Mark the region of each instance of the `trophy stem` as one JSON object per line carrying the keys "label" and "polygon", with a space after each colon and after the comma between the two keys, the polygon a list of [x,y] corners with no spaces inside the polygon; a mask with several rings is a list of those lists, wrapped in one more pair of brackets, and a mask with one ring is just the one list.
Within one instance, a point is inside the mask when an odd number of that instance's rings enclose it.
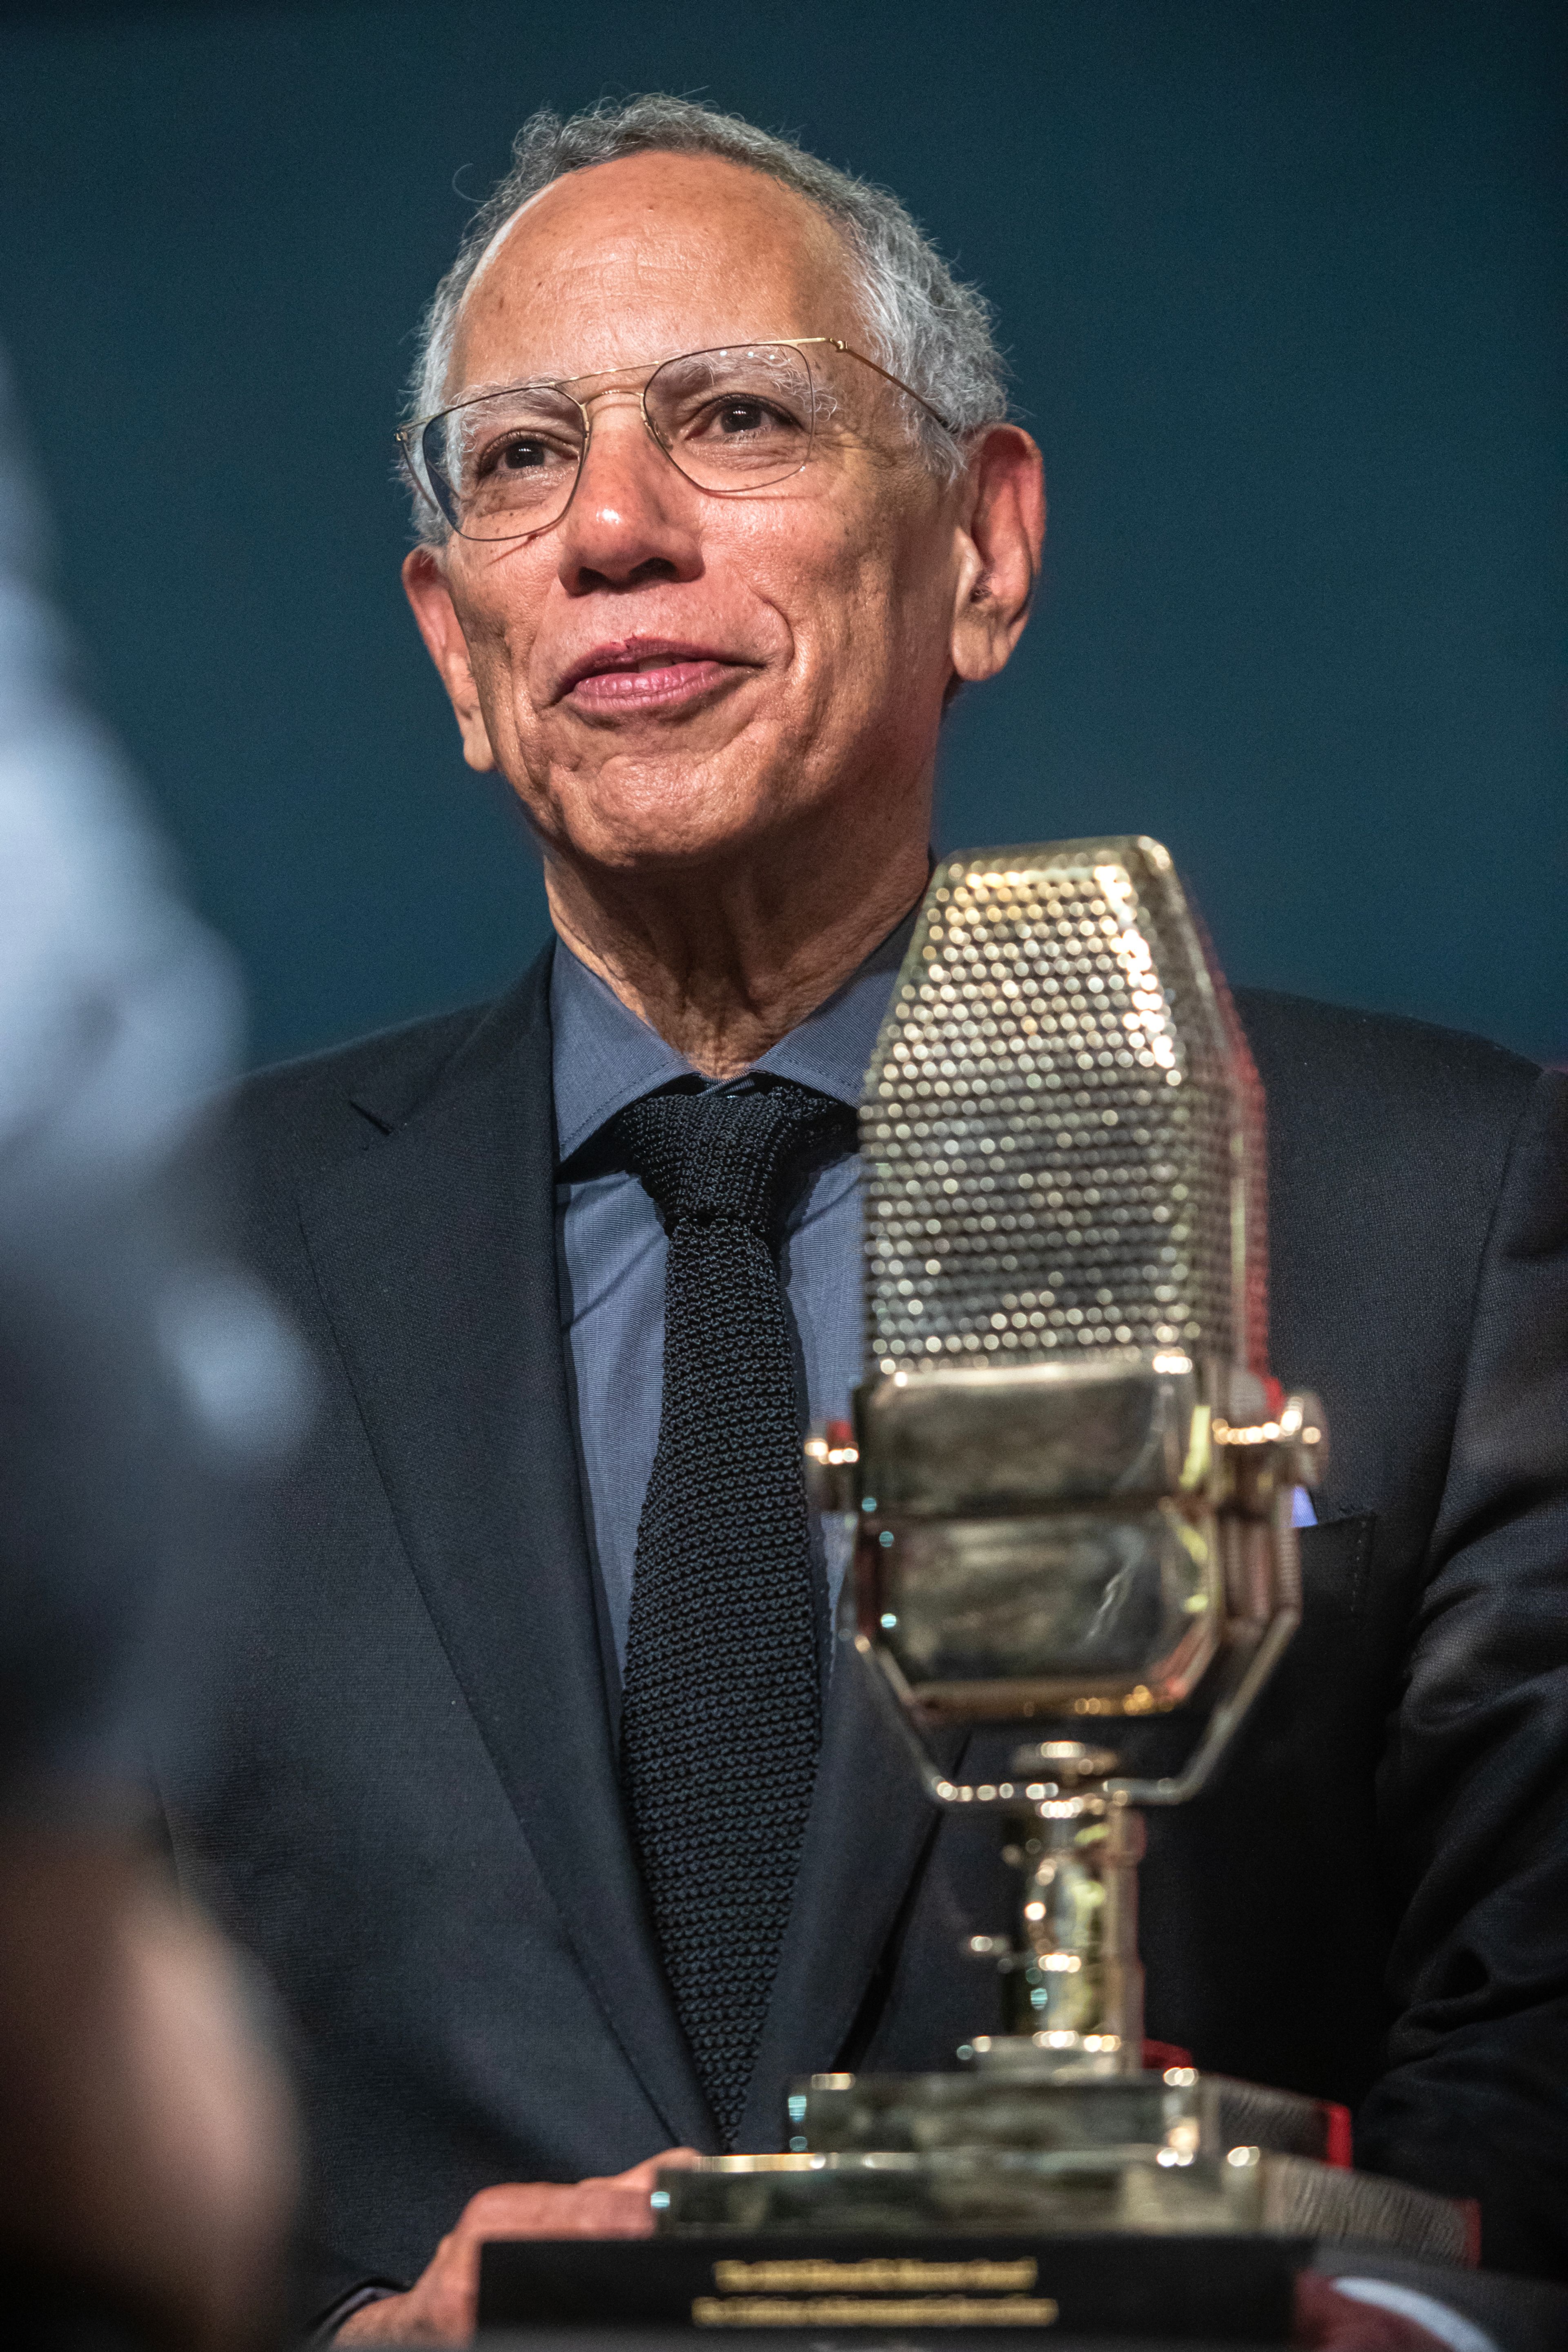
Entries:
{"label": "trophy stem", "polygon": [[1014,1761],[1014,1772],[1028,1776],[1027,1804],[1009,1809],[1005,1857],[1023,1876],[1014,1939],[974,1938],[971,1949],[997,1958],[1005,1977],[1005,2035],[976,2038],[972,2054],[982,2066],[1022,2065],[1035,2071],[1125,2075],[1142,2071],[1143,1979],[1137,1945],[1137,1872],[1145,1844],[1142,1817],[1103,1785],[1117,1765],[1115,1756],[1070,1742],[1054,1742],[1023,1751]]}

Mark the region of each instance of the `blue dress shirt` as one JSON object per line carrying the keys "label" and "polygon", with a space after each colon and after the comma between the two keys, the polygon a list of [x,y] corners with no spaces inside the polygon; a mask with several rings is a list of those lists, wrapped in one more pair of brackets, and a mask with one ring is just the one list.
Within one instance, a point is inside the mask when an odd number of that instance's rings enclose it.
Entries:
{"label": "blue dress shirt", "polygon": [[[661,1400],[666,1237],[659,1213],[639,1181],[604,1148],[605,1125],[634,1099],[693,1073],[689,1064],[618,999],[612,989],[558,941],[552,968],[551,1007],[557,1152],[556,1225],[559,1285],[588,1531],[616,1658],[624,1666],[638,1520],[657,1448]],[[821,1167],[788,1217],[779,1260],[784,1290],[808,1419],[843,1416],[862,1370],[862,1226],[858,1157],[851,1149]],[[755,1064],[756,1070],[790,1078],[855,1107],[915,919],[911,914],[839,990]],[[830,1614],[842,1580],[845,1548],[833,1528],[815,1530]]]}

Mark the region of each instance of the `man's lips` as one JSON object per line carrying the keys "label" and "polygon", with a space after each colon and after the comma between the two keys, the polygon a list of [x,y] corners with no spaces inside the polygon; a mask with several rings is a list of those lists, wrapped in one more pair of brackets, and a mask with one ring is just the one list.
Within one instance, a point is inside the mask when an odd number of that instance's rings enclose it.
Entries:
{"label": "man's lips", "polygon": [[752,666],[700,645],[636,638],[594,648],[567,669],[557,698],[582,709],[603,713],[668,708],[704,694],[728,677]]}

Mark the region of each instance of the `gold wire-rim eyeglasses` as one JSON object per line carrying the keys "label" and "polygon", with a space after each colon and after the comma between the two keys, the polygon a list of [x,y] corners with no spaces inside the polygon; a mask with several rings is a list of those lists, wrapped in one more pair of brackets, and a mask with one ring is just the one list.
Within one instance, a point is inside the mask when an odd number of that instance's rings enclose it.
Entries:
{"label": "gold wire-rim eyeglasses", "polygon": [[[398,427],[395,436],[400,458],[417,495],[430,507],[446,528],[468,537],[423,475],[416,449],[431,427],[469,407],[526,391],[550,392],[567,399],[583,418],[583,440],[570,492],[558,512],[524,530],[475,540],[478,544],[501,544],[539,535],[556,527],[572,504],[592,440],[593,420],[586,404],[577,400],[571,386],[648,371],[638,393],[638,408],[647,435],[679,475],[705,496],[745,496],[748,485],[729,489],[696,481],[683,467],[652,421],[646,403],[648,387],[665,368],[709,355],[701,350],[601,371],[582,373],[569,379],[525,378],[511,385],[489,387]],[[826,347],[860,362],[916,403],[943,432],[955,436],[957,430],[924,396],[878,362],[836,336],[756,337],[709,348],[714,352],[773,348],[805,351],[812,347]],[[816,382],[807,361],[803,362],[813,394],[812,439],[797,466],[774,480],[791,479],[809,463],[816,443]],[[420,451],[426,472],[437,472],[422,446]]]}

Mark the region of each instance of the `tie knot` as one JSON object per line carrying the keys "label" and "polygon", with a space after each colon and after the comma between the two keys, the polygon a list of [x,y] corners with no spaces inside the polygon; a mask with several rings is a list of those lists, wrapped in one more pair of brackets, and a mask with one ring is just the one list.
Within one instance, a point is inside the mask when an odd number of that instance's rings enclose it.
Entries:
{"label": "tie knot", "polygon": [[738,1088],[661,1094],[645,1097],[620,1112],[614,1125],[630,1166],[663,1213],[670,1231],[685,1222],[729,1222],[768,1238],[786,1184],[808,1153],[837,1135],[847,1140],[853,1130],[853,1114],[845,1105],[791,1080]]}

